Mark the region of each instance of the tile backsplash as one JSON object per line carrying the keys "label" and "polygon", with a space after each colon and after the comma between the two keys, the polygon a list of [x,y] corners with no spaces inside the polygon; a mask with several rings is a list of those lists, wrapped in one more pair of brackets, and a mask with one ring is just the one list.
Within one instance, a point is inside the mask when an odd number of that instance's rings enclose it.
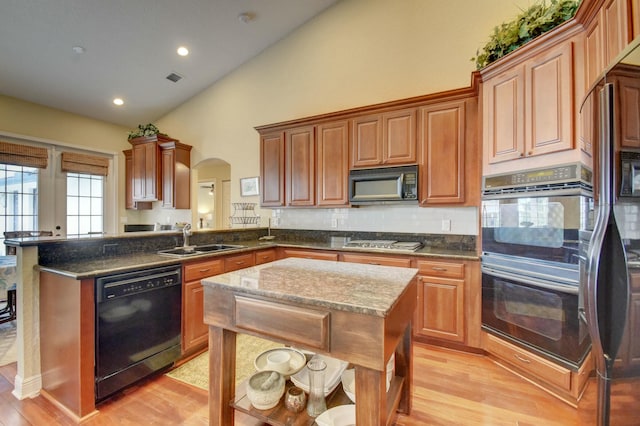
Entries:
{"label": "tile backsplash", "polygon": [[272,228],[358,231],[439,234],[478,235],[478,211],[476,207],[447,208],[425,208],[413,206],[391,205],[365,206],[357,208],[317,209],[273,209],[271,216],[271,224]]}

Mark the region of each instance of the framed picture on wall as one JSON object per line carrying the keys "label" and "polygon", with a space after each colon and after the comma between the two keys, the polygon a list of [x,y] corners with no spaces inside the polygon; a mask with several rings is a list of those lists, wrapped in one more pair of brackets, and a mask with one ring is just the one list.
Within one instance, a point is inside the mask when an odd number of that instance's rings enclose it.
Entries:
{"label": "framed picture on wall", "polygon": [[248,196],[255,196],[259,195],[259,177],[250,177],[248,178],[240,178],[240,184],[241,196],[245,197]]}

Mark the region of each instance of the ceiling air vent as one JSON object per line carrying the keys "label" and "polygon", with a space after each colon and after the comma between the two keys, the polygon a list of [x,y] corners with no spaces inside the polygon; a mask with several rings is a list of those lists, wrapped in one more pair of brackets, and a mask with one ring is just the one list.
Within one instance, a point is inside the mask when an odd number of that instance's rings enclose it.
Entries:
{"label": "ceiling air vent", "polygon": [[175,83],[179,81],[184,77],[176,73],[172,72],[165,78]]}

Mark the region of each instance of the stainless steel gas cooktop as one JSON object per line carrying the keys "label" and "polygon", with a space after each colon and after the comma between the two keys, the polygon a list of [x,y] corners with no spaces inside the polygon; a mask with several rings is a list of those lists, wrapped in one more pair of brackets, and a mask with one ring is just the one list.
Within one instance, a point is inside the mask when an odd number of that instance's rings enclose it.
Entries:
{"label": "stainless steel gas cooktop", "polygon": [[351,240],[342,247],[350,249],[373,250],[401,252],[414,252],[423,246],[421,242],[404,242],[392,240]]}

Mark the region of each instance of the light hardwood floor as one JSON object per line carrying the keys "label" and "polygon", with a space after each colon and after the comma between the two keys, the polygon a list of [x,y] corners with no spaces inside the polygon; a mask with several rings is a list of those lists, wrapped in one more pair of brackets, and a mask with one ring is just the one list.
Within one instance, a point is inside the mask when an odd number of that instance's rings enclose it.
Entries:
{"label": "light hardwood floor", "polygon": [[[571,426],[577,425],[577,415],[574,409],[496,365],[486,357],[416,344],[413,351],[414,361],[414,390],[412,398],[413,408],[411,416],[399,416],[397,424],[405,426],[424,425],[451,425]],[[207,392],[160,375],[122,392],[99,406],[99,414],[87,421],[84,425],[208,425]],[[13,382],[16,372],[15,364],[0,368],[0,426],[31,425],[70,425],[74,424],[52,405],[42,397],[19,401],[12,396]],[[237,415],[236,425],[256,425],[255,421]]]}

